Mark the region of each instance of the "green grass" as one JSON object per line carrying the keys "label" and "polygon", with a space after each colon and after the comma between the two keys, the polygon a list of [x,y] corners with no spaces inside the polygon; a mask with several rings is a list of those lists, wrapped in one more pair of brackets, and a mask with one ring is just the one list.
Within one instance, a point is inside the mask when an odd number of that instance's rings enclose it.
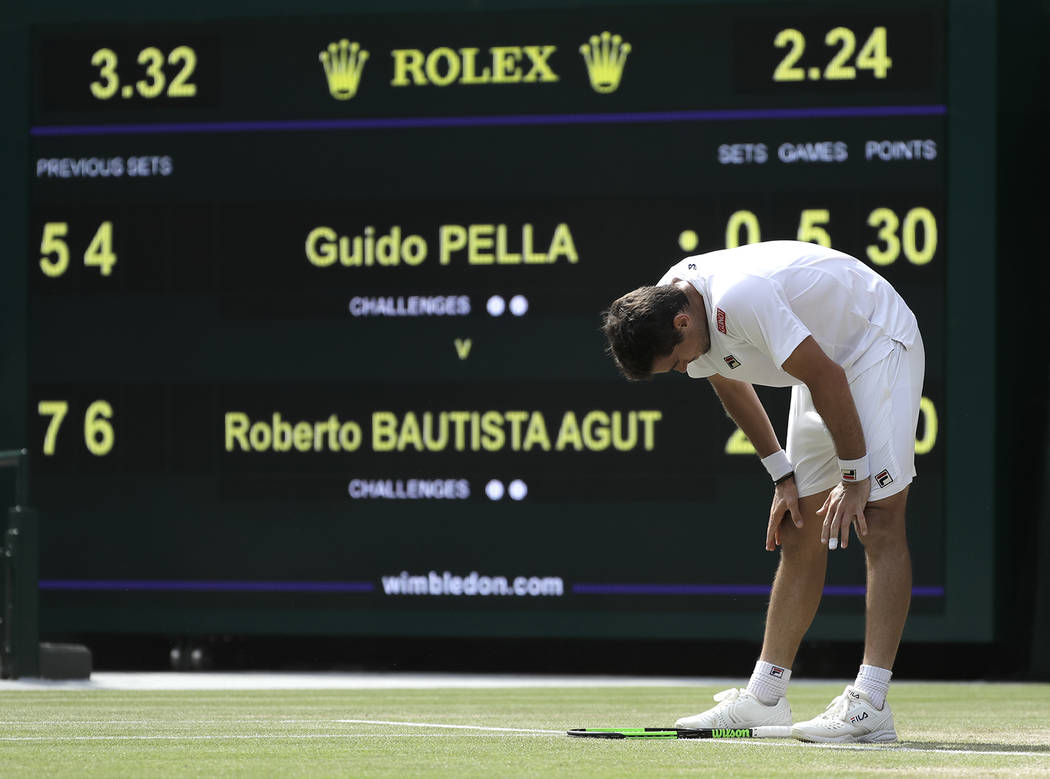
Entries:
{"label": "green grass", "polygon": [[[0,682],[0,777],[289,776],[605,776],[656,777],[707,774],[723,776],[940,774],[944,776],[1050,774],[1050,685],[894,683],[891,692],[900,744],[857,747],[804,745],[790,740],[754,742],[676,741],[643,742],[570,739],[562,731],[575,727],[670,725],[679,716],[707,708],[715,686],[389,690],[329,691],[132,692],[88,690],[4,690]],[[796,720],[814,716],[842,689],[840,684],[795,684],[790,696]],[[559,732],[511,732],[430,727],[423,724],[463,725]]]}

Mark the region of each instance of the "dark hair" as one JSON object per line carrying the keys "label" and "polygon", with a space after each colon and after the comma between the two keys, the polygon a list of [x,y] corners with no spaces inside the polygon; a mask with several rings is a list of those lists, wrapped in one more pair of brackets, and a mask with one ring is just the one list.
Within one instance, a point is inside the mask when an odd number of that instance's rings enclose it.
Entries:
{"label": "dark hair", "polygon": [[682,339],[682,334],[673,324],[674,317],[688,307],[688,299],[684,291],[673,285],[641,287],[615,300],[604,314],[602,330],[608,342],[608,351],[623,374],[630,380],[642,380],[651,378],[653,362],[657,357],[668,355]]}

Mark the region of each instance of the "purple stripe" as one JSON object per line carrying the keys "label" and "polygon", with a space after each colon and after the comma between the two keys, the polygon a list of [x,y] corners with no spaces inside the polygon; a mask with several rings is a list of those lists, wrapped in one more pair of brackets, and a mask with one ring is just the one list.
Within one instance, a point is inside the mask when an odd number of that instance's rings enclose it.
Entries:
{"label": "purple stripe", "polygon": [[[371,581],[321,582],[217,580],[68,580],[39,580],[40,590],[86,591],[257,592],[309,592],[318,593],[375,592],[375,586]],[[770,585],[667,584],[621,584],[577,583],[572,586],[573,594],[622,595],[692,595],[769,596]],[[831,596],[864,596],[867,589],[861,585],[825,586],[823,594]],[[911,594],[915,597],[944,597],[944,588],[939,586],[914,586]]]}
{"label": "purple stripe", "polygon": [[39,580],[39,590],[103,591],[129,590],[138,591],[188,591],[211,592],[310,592],[319,593],[372,592],[376,588],[373,582],[365,581],[327,582],[209,580],[63,580]]}
{"label": "purple stripe", "polygon": [[[640,584],[619,584],[577,583],[572,586],[572,593],[577,594],[614,595],[695,595],[768,596],[771,589],[769,585]],[[823,593],[829,596],[865,596],[867,587],[861,585],[851,586],[825,586]],[[912,592],[913,597],[944,597],[944,587],[937,586],[913,587]]]}
{"label": "purple stripe", "polygon": [[579,114],[534,114],[495,116],[377,118],[314,120],[277,120],[128,124],[73,125],[45,125],[31,127],[30,136],[62,136],[164,134],[254,132],[284,132],[386,129],[594,124],[615,124],[817,118],[913,116],[933,116],[946,114],[948,108],[943,104],[926,105],[714,110]]}

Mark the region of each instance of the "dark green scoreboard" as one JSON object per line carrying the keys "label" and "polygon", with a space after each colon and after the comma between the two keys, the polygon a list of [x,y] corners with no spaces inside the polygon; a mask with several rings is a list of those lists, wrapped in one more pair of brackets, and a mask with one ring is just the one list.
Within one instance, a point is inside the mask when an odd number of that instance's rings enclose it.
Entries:
{"label": "dark green scoreboard", "polygon": [[[176,5],[115,20],[56,14],[24,25],[29,108],[25,127],[28,201],[15,295],[23,299],[24,374],[19,377],[25,441],[32,454],[34,504],[42,511],[41,610],[44,632],[757,638],[777,557],[763,550],[771,488],[746,439],[727,421],[707,383],[676,376],[636,385],[620,379],[602,349],[600,310],[686,255],[760,240],[794,238],[836,246],[871,264],[900,290],[918,316],[929,356],[909,521],[915,572],[910,639],[987,641],[992,635],[992,377],[974,373],[994,342],[992,64],[984,3],[918,1],[905,3],[590,5],[560,10],[491,3],[472,10],[390,11],[238,19],[237,8],[190,14]],[[816,638],[858,638],[865,601],[862,546],[833,554]],[[761,392],[783,436],[787,393]]]}

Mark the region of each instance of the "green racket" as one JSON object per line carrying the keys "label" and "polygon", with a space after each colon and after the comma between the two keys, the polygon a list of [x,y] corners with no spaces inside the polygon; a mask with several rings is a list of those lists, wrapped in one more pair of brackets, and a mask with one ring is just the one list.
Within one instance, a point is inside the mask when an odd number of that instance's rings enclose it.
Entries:
{"label": "green racket", "polygon": [[761,726],[752,728],[713,728],[701,729],[679,728],[624,728],[572,729],[567,732],[567,736],[576,737],[611,739],[739,739],[762,738],[791,738],[791,726]]}

